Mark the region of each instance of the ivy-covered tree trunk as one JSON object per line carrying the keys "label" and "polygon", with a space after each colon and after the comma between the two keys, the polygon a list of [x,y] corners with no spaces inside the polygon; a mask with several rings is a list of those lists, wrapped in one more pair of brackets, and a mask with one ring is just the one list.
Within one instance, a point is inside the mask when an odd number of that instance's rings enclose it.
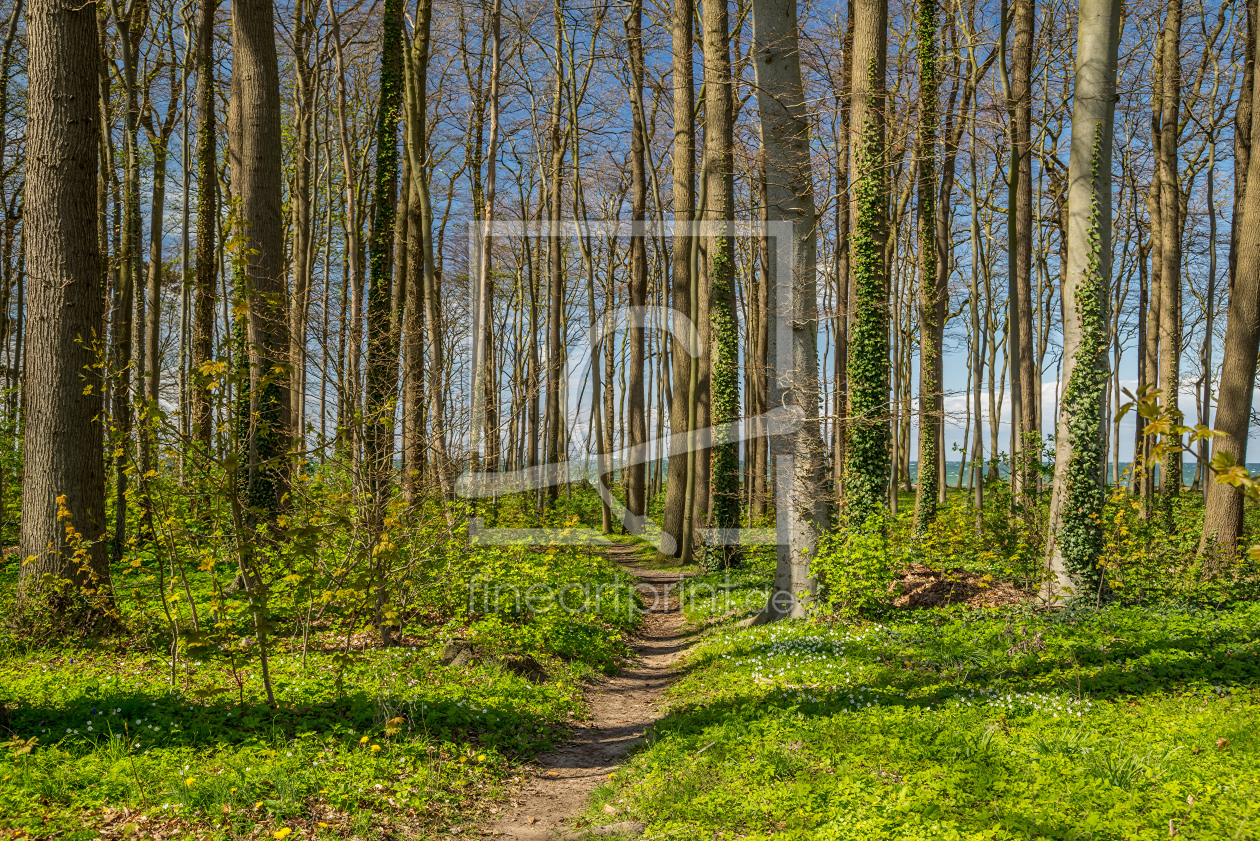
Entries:
{"label": "ivy-covered tree trunk", "polygon": [[196,98],[198,114],[196,172],[198,200],[196,265],[194,282],[191,351],[191,425],[193,440],[207,453],[212,447],[213,417],[210,394],[211,372],[203,369],[212,361],[219,261],[216,246],[216,225],[218,217],[216,178],[217,134],[213,44],[214,17],[219,0],[202,0],[198,5],[196,62],[197,66]]}
{"label": "ivy-covered tree trunk", "polygon": [[[768,383],[767,409],[781,406],[799,417],[800,424],[787,441],[775,440],[771,453],[785,452],[792,456],[793,475],[778,475],[778,481],[786,484],[787,545],[778,545],[775,586],[759,620],[805,616],[818,584],[811,571],[819,537],[829,528],[826,452],[819,425],[817,270],[817,216],[814,200],[808,124],[798,45],[796,0],[755,0],[753,9],[756,80],[765,166],[766,221],[791,224],[790,244],[767,238],[778,254],[768,261],[768,304],[765,316],[776,322],[790,318],[792,337],[792,371],[775,371]],[[780,293],[780,272],[792,272],[787,301]],[[781,389],[784,381],[790,383],[790,391]],[[780,265],[787,254],[791,264]]]}
{"label": "ivy-covered tree trunk", "polygon": [[887,0],[854,0],[853,83],[850,138],[851,151],[851,210],[850,259],[853,300],[848,368],[849,396],[845,476],[845,516],[850,527],[861,528],[884,508],[888,492],[890,429],[889,423],[888,282],[886,261],[888,189],[885,165],[885,80],[887,41]]}
{"label": "ivy-covered tree trunk", "polygon": [[918,177],[918,232],[920,299],[919,440],[914,526],[916,534],[922,534],[936,517],[940,476],[939,462],[942,426],[943,317],[946,289],[943,279],[938,277],[936,201],[936,159],[938,78],[937,65],[936,0],[919,0],[918,20],[919,94]]}
{"label": "ivy-covered tree trunk", "polygon": [[1052,601],[1099,596],[1104,582],[1098,562],[1104,540],[1101,518],[1107,495],[1105,483],[1105,429],[1109,328],[1107,309],[1111,282],[1111,165],[1121,0],[1082,0],[1080,7],[1068,190],[1068,263],[1063,293],[1064,371],[1065,388],[1056,436],[1056,465],[1051,506],[1049,567],[1051,574],[1045,595]]}
{"label": "ivy-covered tree trunk", "polygon": [[393,249],[398,187],[397,129],[402,101],[403,66],[402,0],[386,0],[384,5],[382,59],[376,129],[376,161],[373,204],[374,212],[369,249],[369,285],[367,309],[366,432],[364,444],[369,487],[368,516],[364,518],[370,539],[374,541],[380,529],[389,492],[394,446],[393,425],[398,379],[398,349],[395,343],[391,317],[393,298]]}

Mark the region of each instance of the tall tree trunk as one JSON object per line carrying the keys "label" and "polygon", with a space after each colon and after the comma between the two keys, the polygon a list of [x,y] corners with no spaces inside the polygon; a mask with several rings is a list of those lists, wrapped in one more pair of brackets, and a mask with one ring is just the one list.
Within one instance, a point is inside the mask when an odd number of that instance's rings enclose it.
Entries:
{"label": "tall tree trunk", "polygon": [[943,361],[943,303],[947,301],[947,275],[941,275],[937,253],[936,162],[938,89],[937,0],[919,0],[917,23],[919,69],[919,133],[916,141],[918,153],[918,218],[920,357],[919,376],[919,422],[918,467],[914,523],[915,534],[924,534],[936,517],[940,479],[938,466],[943,425],[941,408]]}
{"label": "tall tree trunk", "polygon": [[839,113],[839,126],[836,139],[837,153],[836,172],[837,192],[835,213],[837,314],[835,320],[834,364],[835,381],[834,410],[835,415],[832,460],[833,497],[837,511],[844,509],[844,468],[848,435],[848,377],[851,289],[850,202],[847,197],[850,184],[850,163],[853,153],[850,143],[851,132],[850,101],[854,65],[852,59],[854,24],[853,0],[847,2],[846,25],[842,50],[843,57],[842,84],[837,94],[836,106]]}
{"label": "tall tree trunk", "polygon": [[1008,74],[1005,54],[1001,58],[1010,127],[1011,157],[1007,180],[1008,192],[1008,212],[1009,330],[1012,337],[1008,341],[1012,407],[1012,483],[1022,493],[1028,494],[1034,491],[1035,462],[1039,457],[1039,431],[1036,427],[1036,398],[1040,388],[1033,347],[1033,310],[1031,280],[1032,206],[1031,155],[1031,104],[1032,54],[1035,16],[1034,0],[1014,0],[1014,5],[1007,15],[1005,2],[1002,38],[1011,30],[1011,60]]}
{"label": "tall tree trunk", "polygon": [[889,470],[889,278],[885,256],[888,238],[888,187],[885,169],[885,85],[888,7],[887,0],[855,0],[851,121],[850,217],[854,222],[849,244],[853,297],[849,358],[848,438],[845,467],[845,513],[849,526],[860,528],[883,508],[888,490]]}
{"label": "tall tree trunk", "polygon": [[249,501],[255,515],[272,522],[282,510],[288,493],[290,426],[289,336],[286,305],[282,169],[282,141],[279,78],[275,37],[276,27],[272,0],[235,0],[232,17],[233,51],[229,125],[230,166],[233,189],[239,204],[239,235],[249,314],[250,387],[252,391],[249,447],[251,467]]}
{"label": "tall tree trunk", "polygon": [[771,224],[787,222],[791,228],[790,243],[775,242],[777,255],[790,256],[791,286],[779,288],[779,258],[770,260],[768,316],[776,322],[789,318],[792,332],[790,391],[783,391],[779,371],[770,379],[767,407],[787,409],[798,423],[788,439],[777,435],[771,446],[776,465],[785,465],[790,454],[793,474],[778,476],[786,486],[787,543],[778,545],[775,586],[759,618],[804,617],[818,586],[810,568],[819,538],[829,527],[826,452],[819,425],[817,273],[816,268],[817,234],[807,112],[800,63],[795,0],[755,0],[753,8],[755,64],[762,139],[766,164],[767,219]]}
{"label": "tall tree trunk", "polygon": [[192,432],[194,440],[208,454],[212,445],[213,415],[210,400],[210,372],[205,368],[212,360],[218,260],[216,245],[216,225],[218,214],[216,186],[217,128],[215,113],[215,92],[213,42],[214,19],[219,0],[200,0],[196,27],[197,47],[197,74],[196,93],[198,117],[196,171],[198,202],[196,268],[194,287],[191,359],[192,381]]}
{"label": "tall tree trunk", "polygon": [[306,323],[310,302],[310,288],[313,271],[313,231],[311,197],[312,187],[312,144],[314,127],[315,95],[310,58],[311,41],[314,32],[315,0],[296,0],[293,35],[295,89],[294,112],[295,154],[291,206],[293,236],[292,243],[292,270],[291,303],[289,323],[290,357],[292,368],[292,418],[290,422],[298,452],[305,450],[306,402]]}
{"label": "tall tree trunk", "polygon": [[[563,252],[558,227],[561,215],[560,207],[564,145],[562,134],[562,102],[564,87],[564,64],[562,56],[564,41],[563,0],[554,0],[554,34],[557,43],[554,68],[555,80],[548,131],[549,154],[548,189],[549,225],[552,233],[548,240],[548,312],[546,408],[545,413],[546,435],[546,462],[548,466],[559,464],[564,458],[561,448],[563,443],[561,389],[564,350],[562,328],[564,303]],[[552,506],[558,498],[558,477],[549,475],[545,496]]]}
{"label": "tall tree trunk", "polygon": [[[101,369],[104,277],[97,226],[97,179],[101,121],[97,85],[100,59],[95,1],[29,0],[27,11],[27,97],[25,195],[26,265],[31,277],[28,306],[26,394],[20,556],[27,560],[19,566],[18,605],[36,608],[36,599],[46,593],[60,610],[83,610],[89,619],[103,620],[112,609],[106,545],[104,454],[100,424],[103,414]],[[68,593],[47,592],[46,580],[68,579],[76,582],[82,601]]]}
{"label": "tall tree trunk", "polygon": [[672,53],[674,94],[673,99],[674,140],[672,153],[674,225],[670,298],[674,321],[672,333],[673,348],[671,356],[673,383],[670,410],[670,446],[663,516],[661,556],[689,560],[692,548],[682,540],[685,522],[693,513],[686,508],[688,474],[687,444],[691,366],[694,342],[694,324],[690,303],[693,232],[690,228],[695,212],[695,139],[694,115],[695,101],[693,71],[692,0],[674,0]]}
{"label": "tall tree trunk", "polygon": [[1068,183],[1068,262],[1063,297],[1064,314],[1063,395],[1056,436],[1056,463],[1050,515],[1049,581],[1046,595],[1052,600],[1092,597],[1100,592],[1102,576],[1098,561],[1106,539],[1101,518],[1107,497],[1105,463],[1109,327],[1108,303],[1111,285],[1112,149],[1121,9],[1121,0],[1082,0],[1079,20]]}
{"label": "tall tree trunk", "polygon": [[[371,236],[369,248],[369,285],[367,311],[368,348],[367,353],[365,425],[365,462],[370,499],[365,523],[371,539],[375,540],[382,524],[389,492],[393,458],[393,416],[398,377],[398,350],[394,343],[390,313],[393,301],[393,245],[398,186],[397,128],[402,100],[403,74],[402,0],[386,0],[384,5],[382,58],[376,128],[376,158]],[[378,617],[383,638],[388,643],[388,626]]]}
{"label": "tall tree trunk", "polygon": [[631,192],[632,200],[631,217],[637,229],[630,239],[631,267],[628,290],[628,303],[632,312],[628,339],[630,354],[629,369],[627,373],[628,401],[627,506],[633,525],[631,532],[640,530],[647,503],[646,475],[647,437],[645,410],[644,379],[645,334],[641,308],[646,307],[648,275],[646,230],[641,227],[646,218],[647,196],[647,175],[645,163],[645,143],[647,130],[642,100],[644,69],[642,30],[642,0],[631,0],[626,26],[631,82],[632,134],[630,148]]}
{"label": "tall tree trunk", "polygon": [[477,321],[475,325],[474,370],[481,383],[474,387],[474,395],[479,404],[474,421],[476,434],[482,438],[484,449],[483,470],[493,472],[499,470],[500,444],[498,421],[499,379],[495,363],[493,263],[492,259],[490,229],[495,213],[497,162],[500,130],[500,81],[502,73],[502,41],[501,34],[502,0],[493,0],[490,15],[491,63],[488,102],[490,127],[486,153],[486,170],[482,216],[483,228],[478,234],[477,252],[479,259],[477,270]]}
{"label": "tall tree trunk", "polygon": [[[1160,375],[1165,404],[1176,417],[1180,418],[1179,404],[1181,335],[1181,203],[1178,173],[1178,137],[1180,122],[1180,57],[1182,0],[1168,0],[1163,40],[1161,149],[1159,154],[1161,215],[1161,256]],[[1170,448],[1161,463],[1161,489],[1167,505],[1179,493],[1182,483],[1182,457],[1180,448]]]}
{"label": "tall tree trunk", "polygon": [[[1235,118],[1234,211],[1230,250],[1230,285],[1225,342],[1214,427],[1219,435],[1212,440],[1212,458],[1227,458],[1245,465],[1260,333],[1260,204],[1260,189],[1248,189],[1249,185],[1260,184],[1260,162],[1250,154],[1260,129],[1260,122],[1252,119],[1256,109],[1254,74],[1257,35],[1256,0],[1248,0],[1244,76]],[[1199,548],[1200,555],[1219,554],[1219,560],[1233,560],[1243,528],[1244,498],[1239,488],[1209,479],[1203,533]]]}
{"label": "tall tree trunk", "polygon": [[[1163,45],[1165,34],[1161,29],[1152,63],[1151,130],[1153,155],[1152,176],[1147,195],[1147,205],[1150,222],[1150,271],[1148,305],[1145,321],[1145,343],[1143,353],[1145,386],[1152,389],[1160,388],[1160,346],[1163,286],[1161,281],[1163,268],[1162,255],[1161,187],[1162,107],[1163,88],[1160,80],[1163,74]],[[1144,498],[1143,515],[1147,513],[1156,485],[1153,467],[1147,467],[1143,472],[1141,484]],[[1143,436],[1142,445],[1143,455],[1149,451],[1152,441],[1149,436]],[[1144,419],[1139,416],[1137,424],[1140,429],[1145,426]]]}
{"label": "tall tree trunk", "polygon": [[418,3],[414,38],[408,59],[410,63],[408,105],[411,115],[411,142],[408,146],[417,216],[412,226],[417,244],[409,260],[412,271],[420,273],[423,313],[428,355],[427,391],[418,386],[417,393],[423,391],[429,399],[427,409],[431,426],[434,468],[443,500],[452,499],[453,481],[447,445],[443,379],[445,367],[441,328],[442,324],[433,241],[433,225],[427,155],[427,74],[430,55],[432,4],[431,0]]}
{"label": "tall tree trunk", "polygon": [[114,561],[120,560],[127,541],[127,489],[130,477],[129,462],[133,417],[131,396],[133,355],[134,301],[140,273],[139,151],[137,147],[139,124],[139,114],[136,51],[148,21],[148,7],[139,0],[132,0],[124,7],[113,5],[123,63],[123,85],[126,104],[124,119],[125,162],[124,168],[118,281],[115,285],[111,356],[114,439],[114,532],[111,549]]}
{"label": "tall tree trunk", "polygon": [[[734,212],[732,75],[730,57],[730,29],[726,0],[703,0],[705,72],[705,165],[709,168],[706,220],[718,230],[705,238],[708,297],[700,312],[708,313],[711,361],[709,391],[712,432],[711,467],[711,516],[721,544],[725,530],[738,528],[740,507],[738,449],[734,434],[739,418],[738,330],[736,320],[734,241],[731,226]],[[727,564],[735,557],[725,544],[719,553]]]}

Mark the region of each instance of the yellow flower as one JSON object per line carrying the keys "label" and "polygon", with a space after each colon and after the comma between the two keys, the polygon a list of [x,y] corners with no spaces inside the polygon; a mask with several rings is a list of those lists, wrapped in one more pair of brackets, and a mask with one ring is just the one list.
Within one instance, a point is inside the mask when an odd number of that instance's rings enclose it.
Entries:
{"label": "yellow flower", "polygon": [[194,778],[190,777],[185,780],[185,785],[187,786],[191,786],[196,780],[196,778]]}
{"label": "yellow flower", "polygon": [[328,824],[325,822],[319,822],[318,825],[321,828],[328,828]]}
{"label": "yellow flower", "polygon": [[378,752],[382,749],[380,747],[378,744],[374,744],[370,746],[373,753]]}
{"label": "yellow flower", "polygon": [[368,742],[369,738],[368,736],[365,736],[360,739],[360,744],[364,744]]}
{"label": "yellow flower", "polygon": [[290,834],[292,830],[288,827],[283,827],[272,834],[275,839],[284,839]]}

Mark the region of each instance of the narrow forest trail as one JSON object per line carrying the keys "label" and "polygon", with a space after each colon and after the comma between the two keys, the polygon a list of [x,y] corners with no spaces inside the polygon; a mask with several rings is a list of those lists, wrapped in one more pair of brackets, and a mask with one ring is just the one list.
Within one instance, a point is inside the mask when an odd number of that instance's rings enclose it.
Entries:
{"label": "narrow forest trail", "polygon": [[[582,814],[592,791],[623,763],[630,751],[644,741],[646,732],[661,715],[659,707],[664,692],[677,676],[677,661],[689,643],[677,595],[677,586],[687,575],[679,572],[639,569],[634,545],[615,544],[605,549],[606,555],[635,577],[647,608],[641,630],[631,645],[636,657],[617,676],[605,679],[589,690],[590,718],[573,726],[572,737],[554,750],[537,757],[527,782],[509,797],[506,812],[482,833],[497,838],[552,840],[580,836],[572,827],[572,819]],[[631,835],[643,827],[626,824],[624,828]]]}

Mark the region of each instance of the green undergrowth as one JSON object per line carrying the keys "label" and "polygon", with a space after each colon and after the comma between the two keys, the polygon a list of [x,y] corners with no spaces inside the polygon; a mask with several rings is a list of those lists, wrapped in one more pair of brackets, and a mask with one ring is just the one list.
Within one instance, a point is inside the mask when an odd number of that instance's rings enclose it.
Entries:
{"label": "green undergrowth", "polygon": [[[31,644],[17,635],[0,636],[0,838],[427,838],[465,831],[477,821],[477,804],[501,796],[527,761],[561,737],[565,721],[583,713],[582,680],[616,670],[637,620],[630,581],[600,555],[572,547],[543,550],[488,547],[448,553],[440,571],[415,582],[398,646],[382,649],[372,627],[330,614],[304,625],[311,603],[277,585],[272,594],[270,671],[278,705],[268,706],[244,614],[229,612],[230,601],[201,604],[202,622],[215,622],[223,649],[182,640],[173,663],[169,639],[151,632],[141,592],[120,600],[128,630],[145,630],[95,642]],[[440,652],[453,637],[471,642],[480,657],[459,669],[440,665]],[[546,682],[532,682],[504,667],[503,657],[533,656],[548,672]],[[208,594],[214,563],[193,574],[189,591]],[[143,590],[142,576],[117,571],[120,580]]]}
{"label": "green undergrowth", "polygon": [[1260,604],[1244,603],[1222,611],[1153,606],[1053,615],[1020,610],[926,611],[898,615],[883,623],[787,623],[744,630],[726,625],[713,630],[688,654],[686,674],[670,692],[668,715],[653,728],[650,744],[595,795],[590,816],[600,822],[633,818],[649,823],[647,837],[831,839],[1077,839],[1258,838],[1260,828]]}
{"label": "green undergrowth", "polygon": [[726,619],[737,619],[759,610],[767,603],[770,583],[773,579],[775,567],[775,546],[751,546],[743,548],[738,567],[701,573],[686,580],[679,587],[680,606],[687,621],[694,625],[703,625]]}

